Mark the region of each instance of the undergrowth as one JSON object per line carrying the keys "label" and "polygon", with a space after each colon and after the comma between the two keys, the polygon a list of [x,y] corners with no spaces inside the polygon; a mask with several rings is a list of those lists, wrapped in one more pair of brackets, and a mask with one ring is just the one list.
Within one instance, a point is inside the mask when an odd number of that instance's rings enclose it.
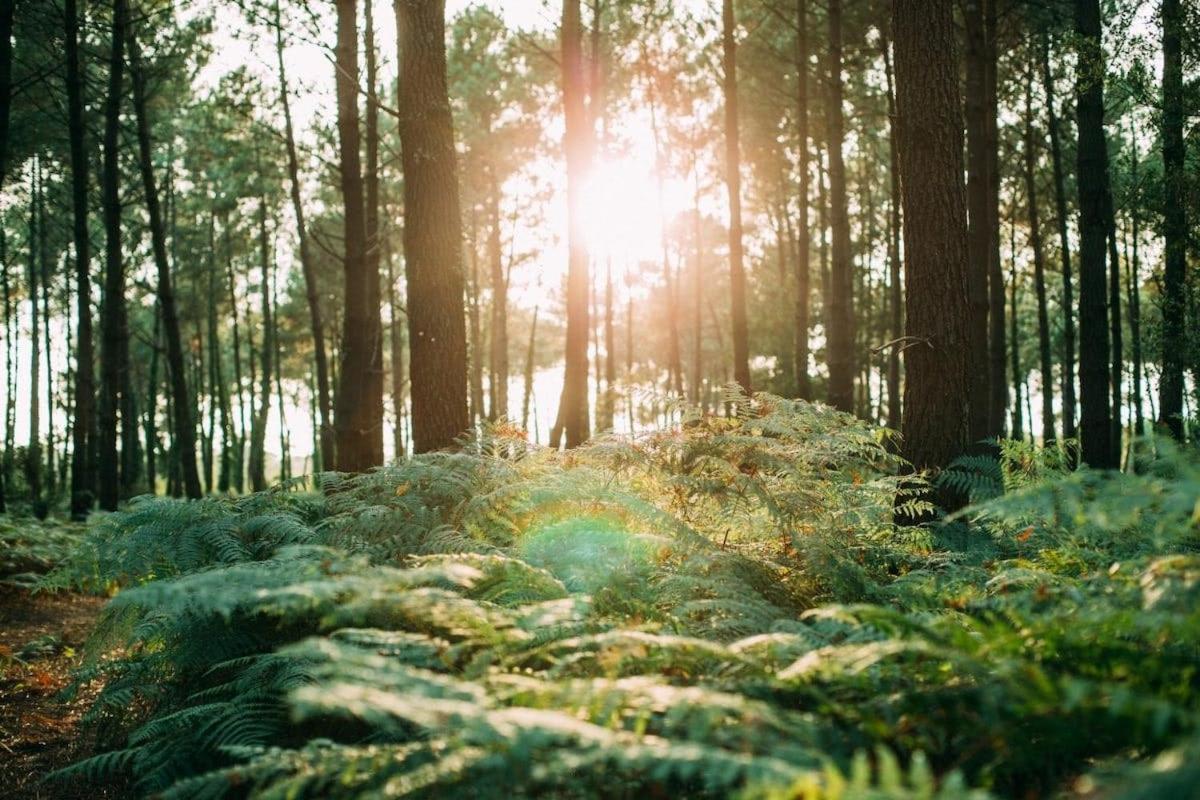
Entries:
{"label": "undergrowth", "polygon": [[189,504],[146,499],[100,523],[46,585],[121,586],[90,646],[92,659],[78,680],[106,682],[89,717],[108,749],[65,770],[95,781],[126,777],[140,794],[172,798],[577,797],[930,798],[1047,796],[1062,791],[1108,797],[1195,797],[1200,649],[1199,464],[1168,449],[1140,475],[1066,471],[1063,460],[1007,446],[1000,464],[962,463],[954,477],[980,501],[952,518],[911,526],[932,513],[887,433],[822,407],[762,395],[753,402],[734,395],[738,417],[689,419],[680,428],[631,439],[604,439],[565,455],[535,448],[497,428],[455,454],[429,454],[361,476],[324,475],[319,496],[282,492]]}

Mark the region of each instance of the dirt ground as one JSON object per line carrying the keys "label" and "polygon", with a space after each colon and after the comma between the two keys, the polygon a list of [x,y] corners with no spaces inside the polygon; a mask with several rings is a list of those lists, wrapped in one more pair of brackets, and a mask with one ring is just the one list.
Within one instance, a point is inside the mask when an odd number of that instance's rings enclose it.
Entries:
{"label": "dirt ground", "polygon": [[43,783],[43,776],[89,753],[89,744],[79,731],[79,720],[89,706],[99,687],[87,686],[69,703],[60,697],[60,692],[70,681],[72,671],[81,661],[83,645],[94,626],[105,602],[104,598],[67,594],[33,594],[26,590],[0,585],[0,796],[17,800],[66,800],[120,797],[110,788],[88,786],[81,783]]}

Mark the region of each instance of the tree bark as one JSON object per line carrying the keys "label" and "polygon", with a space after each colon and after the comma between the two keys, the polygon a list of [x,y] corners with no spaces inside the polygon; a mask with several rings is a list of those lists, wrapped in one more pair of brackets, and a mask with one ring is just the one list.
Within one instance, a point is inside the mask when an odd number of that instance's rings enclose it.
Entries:
{"label": "tree bark", "polygon": [[335,465],[335,439],[331,408],[329,369],[326,350],[324,321],[320,304],[318,280],[309,245],[305,214],[300,192],[299,167],[284,58],[283,28],[279,0],[274,5],[277,62],[279,74],[280,94],[284,116],[287,153],[287,164],[293,213],[296,221],[299,252],[312,333],[316,379],[316,402],[319,413],[319,429],[320,463],[325,470]]}
{"label": "tree bark", "polygon": [[509,378],[507,289],[508,283],[503,264],[502,249],[500,203],[500,190],[493,170],[489,170],[488,179],[489,230],[488,243],[488,257],[491,289],[489,375],[490,384],[489,391],[490,404],[489,417],[493,420],[506,419],[509,414],[508,382]]}
{"label": "tree bark", "polygon": [[106,233],[104,291],[101,318],[101,389],[98,406],[97,465],[99,506],[104,510],[116,511],[121,487],[117,442],[122,390],[128,365],[128,332],[126,323],[124,266],[122,261],[119,149],[120,116],[124,63],[124,49],[127,9],[126,0],[113,0],[108,91],[105,107],[104,156],[101,179],[103,212]]}
{"label": "tree bark", "polygon": [[551,434],[551,446],[557,446],[565,433],[566,448],[577,447],[586,441],[590,432],[588,405],[588,341],[590,327],[588,301],[589,278],[588,256],[583,229],[583,185],[590,163],[590,134],[584,99],[585,94],[581,22],[579,0],[564,0],[563,5],[561,58],[565,123],[564,146],[567,164],[568,239],[567,312],[564,383],[561,395],[558,418]]}
{"label": "tree bark", "polygon": [[987,260],[989,295],[989,361],[990,367],[988,417],[989,435],[1002,437],[1008,397],[1006,382],[1005,303],[1004,278],[1000,255],[999,188],[1000,184],[998,120],[997,0],[983,0],[984,10],[985,80],[984,126],[987,182],[986,189]]}
{"label": "tree bark", "polygon": [[736,22],[734,0],[723,0],[722,9],[723,33],[723,86],[725,141],[725,179],[728,195],[730,219],[729,227],[730,283],[734,379],[747,395],[753,393],[749,363],[748,325],[746,306],[746,280],[744,263],[741,197],[741,174],[738,96]]}
{"label": "tree bark", "polygon": [[[260,196],[258,206],[258,217],[261,281],[261,310],[263,333],[259,354],[259,400],[257,408],[253,411],[249,457],[249,474],[252,490],[256,492],[265,490],[267,486],[265,471],[265,437],[271,401],[273,333],[272,310],[270,290],[270,270],[271,260],[268,237],[266,201],[265,196]],[[255,376],[252,371],[251,381],[253,384]]]}
{"label": "tree bark", "polygon": [[1107,221],[1106,217],[1107,159],[1103,114],[1103,55],[1101,47],[1101,20],[1098,0],[1075,0],[1074,15],[1080,62],[1076,83],[1077,147],[1077,177],[1080,217],[1080,295],[1079,300],[1081,431],[1082,458],[1087,464],[1096,468],[1113,468],[1109,384],[1109,335],[1105,293]]}
{"label": "tree bark", "polygon": [[895,0],[893,11],[899,157],[903,201],[906,315],[910,344],[904,351],[906,376],[902,427],[904,456],[918,469],[943,466],[962,453],[969,443],[968,409],[970,397],[968,382],[970,307],[968,292],[968,247],[956,47],[952,3],[948,0]]}
{"label": "tree bark", "polygon": [[794,335],[796,388],[798,397],[805,400],[813,399],[812,381],[809,372],[810,349],[809,344],[811,289],[809,203],[810,185],[808,96],[809,90],[808,0],[796,0],[796,51],[797,93],[796,97],[797,119],[797,167],[799,180],[798,191],[797,245],[795,252],[795,299]]}
{"label": "tree bark", "polygon": [[1163,0],[1162,11],[1163,82],[1162,89],[1162,151],[1165,189],[1163,229],[1165,245],[1165,266],[1163,276],[1163,324],[1159,411],[1159,424],[1164,425],[1172,436],[1181,441],[1184,435],[1183,413],[1184,359],[1187,348],[1185,319],[1187,306],[1186,257],[1188,235],[1185,161],[1183,91],[1182,37],[1185,23],[1180,0]]}
{"label": "tree bark", "polygon": [[[1025,101],[1024,172],[1029,228],[1029,242],[1033,257],[1038,327],[1039,363],[1041,374],[1041,405],[1043,446],[1050,446],[1055,439],[1054,410],[1053,406],[1054,388],[1050,338],[1050,329],[1045,276],[1045,265],[1038,204],[1036,178],[1037,156],[1036,147],[1037,137],[1034,123],[1033,86],[1033,77],[1031,69],[1026,84]],[[1015,339],[1012,346],[1016,347]]]}
{"label": "tree bark", "polygon": [[42,483],[43,475],[41,429],[41,323],[39,305],[39,286],[41,270],[39,266],[40,239],[38,229],[40,220],[40,156],[34,155],[31,169],[28,235],[29,259],[27,278],[30,309],[30,341],[31,359],[30,363],[29,428],[26,456],[25,471],[31,499],[36,512],[42,500]]}
{"label": "tree bark", "polygon": [[1108,299],[1111,354],[1110,358],[1111,432],[1112,463],[1118,468],[1122,461],[1123,419],[1123,389],[1124,351],[1121,318],[1121,268],[1117,243],[1116,217],[1111,182],[1105,187],[1108,254]]}
{"label": "tree bark", "polygon": [[191,411],[192,403],[184,371],[184,354],[168,256],[156,181],[153,170],[149,123],[147,118],[145,80],[140,59],[140,49],[134,33],[130,29],[128,41],[139,154],[139,164],[147,210],[158,283],[158,297],[167,349],[167,360],[172,395],[175,407],[173,436],[178,459],[181,463],[184,492],[189,499],[198,499],[203,494],[196,462],[196,433]]}
{"label": "tree bark", "polygon": [[827,360],[829,372],[828,401],[834,408],[849,413],[854,412],[855,340],[855,325],[853,305],[853,274],[843,142],[844,136],[842,70],[842,0],[830,0],[828,12],[829,34],[829,53],[828,100],[826,112],[829,164],[829,189],[831,244],[830,284],[828,298]]}
{"label": "tree bark", "polygon": [[337,123],[340,161],[340,185],[343,203],[344,260],[343,264],[344,308],[340,374],[335,403],[336,460],[338,469],[347,472],[362,472],[382,463],[382,365],[378,275],[378,263],[368,259],[368,240],[361,158],[358,101],[359,82],[357,34],[357,0],[337,0],[336,90],[338,113]]}
{"label": "tree bark", "polygon": [[77,0],[64,0],[68,127],[72,176],[73,231],[75,255],[75,274],[77,311],[75,361],[74,417],[72,431],[71,488],[71,515],[76,518],[86,517],[93,505],[96,486],[96,474],[93,449],[95,442],[95,386],[90,274],[90,234],[88,224],[88,198],[89,170],[83,109],[84,82],[80,67],[79,48],[80,21]]}
{"label": "tree bark", "polygon": [[408,288],[407,299],[413,451],[419,453],[451,447],[469,427],[467,400],[467,362],[460,216],[456,159],[451,111],[447,95],[444,37],[444,3],[440,0],[395,0],[400,53],[399,122],[404,178],[404,248]]}
{"label": "tree bark", "polygon": [[1063,359],[1061,373],[1063,416],[1063,438],[1074,439],[1077,435],[1076,416],[1075,317],[1066,190],[1061,150],[1059,118],[1055,106],[1054,78],[1051,70],[1049,37],[1043,29],[1041,35],[1040,50],[1042,79],[1048,118],[1048,129],[1054,184],[1056,217],[1059,237],[1063,286],[1062,303],[1063,329]]}
{"label": "tree bark", "polygon": [[888,251],[889,269],[889,282],[890,332],[894,345],[888,349],[887,382],[888,390],[887,427],[899,431],[901,424],[900,364],[901,358],[901,348],[900,341],[904,334],[900,250],[902,232],[901,221],[901,198],[898,137],[897,133],[895,95],[889,41],[885,35],[880,41],[884,59],[888,101],[889,133],[890,209]]}
{"label": "tree bark", "polygon": [[971,310],[969,333],[970,362],[976,366],[969,372],[970,390],[970,436],[974,443],[996,434],[989,422],[992,372],[981,365],[990,364],[988,336],[989,311],[988,276],[990,244],[988,156],[987,149],[987,50],[984,3],[989,0],[966,0],[964,11],[966,26],[966,106],[968,235],[969,258],[968,270]]}

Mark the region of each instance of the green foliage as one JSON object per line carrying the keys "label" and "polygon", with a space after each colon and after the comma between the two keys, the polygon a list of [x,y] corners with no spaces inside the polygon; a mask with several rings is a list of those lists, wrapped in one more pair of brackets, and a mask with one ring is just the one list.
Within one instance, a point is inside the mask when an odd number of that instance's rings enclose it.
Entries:
{"label": "green foliage", "polygon": [[[1188,782],[1200,719],[1200,601],[1195,509],[1200,466],[1169,449],[1137,476],[1066,471],[1049,459],[1006,443],[992,471],[1001,486],[989,498],[934,528],[899,526],[911,482],[884,435],[824,407],[760,396],[733,419],[691,419],[681,428],[631,440],[606,439],[565,455],[531,448],[490,432],[460,453],[424,456],[359,477],[325,476],[322,502],[269,495],[209,504],[141,503],[104,521],[92,535],[89,580],[123,583],[91,647],[97,658],[79,680],[106,680],[92,715],[112,748],[65,771],[95,780],[127,775],[140,794],[177,798],[445,796],[534,797],[948,798],[1044,794],[1071,780],[1118,797],[1165,796]],[[945,549],[950,528],[989,546]]]}
{"label": "green foliage", "polygon": [[39,583],[44,575],[69,559],[76,553],[85,535],[85,527],[79,524],[56,520],[47,522],[30,519],[6,519],[0,519],[0,583],[22,586],[31,586]]}

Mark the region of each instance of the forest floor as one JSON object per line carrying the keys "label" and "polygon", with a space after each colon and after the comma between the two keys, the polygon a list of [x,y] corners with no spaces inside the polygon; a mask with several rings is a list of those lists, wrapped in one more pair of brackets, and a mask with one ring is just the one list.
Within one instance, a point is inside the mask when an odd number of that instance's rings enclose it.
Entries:
{"label": "forest floor", "polygon": [[42,779],[46,774],[68,764],[90,751],[86,737],[80,734],[79,722],[100,688],[96,685],[86,686],[68,701],[60,693],[71,681],[72,671],[81,664],[83,645],[98,619],[106,598],[66,593],[32,593],[26,589],[0,585],[0,795],[15,800],[32,800],[116,797],[83,784],[46,784]]}

